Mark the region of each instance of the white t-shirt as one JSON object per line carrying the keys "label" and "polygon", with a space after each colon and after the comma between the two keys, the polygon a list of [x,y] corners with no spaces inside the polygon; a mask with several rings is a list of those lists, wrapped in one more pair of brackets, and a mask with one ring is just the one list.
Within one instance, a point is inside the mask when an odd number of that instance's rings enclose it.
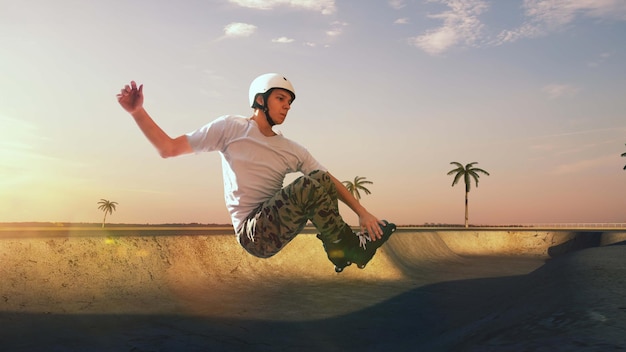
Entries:
{"label": "white t-shirt", "polygon": [[241,116],[226,115],[218,118],[195,131],[191,132],[186,135],[191,146],[196,153],[212,151],[219,151],[222,161],[225,200],[227,208],[231,216],[233,225],[236,230],[245,218],[262,203],[275,195],[282,187],[286,174],[294,172],[301,172],[306,175],[315,170],[327,171],[303,146],[280,135],[269,137],[263,135],[260,131],[256,122]]}

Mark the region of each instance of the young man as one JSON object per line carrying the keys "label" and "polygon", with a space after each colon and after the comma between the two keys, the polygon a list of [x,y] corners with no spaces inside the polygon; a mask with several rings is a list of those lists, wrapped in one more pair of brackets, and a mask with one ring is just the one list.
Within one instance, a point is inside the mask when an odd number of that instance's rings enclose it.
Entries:
{"label": "young man", "polygon": [[[134,81],[124,87],[117,96],[118,102],[132,116],[143,133],[164,158],[199,152],[217,151],[221,154],[225,199],[239,243],[251,254],[264,259],[275,254],[297,235],[310,219],[320,233],[318,236],[337,272],[342,271],[344,267],[354,262],[362,269],[372,257],[378,247],[384,243],[395,230],[395,225],[379,220],[365,209],[336,178],[329,173],[304,147],[274,132],[272,126],[284,123],[295,96],[295,91],[290,81],[278,74],[271,73],[259,76],[252,83],[249,90],[249,100],[254,112],[250,118],[229,115],[220,117],[195,131],[172,139],[155,123],[143,107],[143,85],[137,86]],[[342,201],[359,216],[360,233],[354,233],[341,217],[338,210],[338,200]],[[305,174],[283,188],[283,183],[286,173],[299,172]]]}

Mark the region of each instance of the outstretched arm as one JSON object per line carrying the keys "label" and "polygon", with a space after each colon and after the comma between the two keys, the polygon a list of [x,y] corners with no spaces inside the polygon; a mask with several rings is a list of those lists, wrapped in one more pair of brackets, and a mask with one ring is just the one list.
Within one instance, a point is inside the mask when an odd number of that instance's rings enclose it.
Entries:
{"label": "outstretched arm", "polygon": [[131,80],[130,85],[126,85],[117,96],[119,104],[132,116],[139,127],[148,140],[153,144],[163,158],[176,156],[194,152],[189,144],[186,136],[183,135],[173,139],[162,130],[152,119],[143,107],[143,85],[137,86],[135,82]]}
{"label": "outstretched arm", "polygon": [[368,232],[373,241],[382,238],[383,232],[379,225],[386,225],[383,221],[379,220],[372,214],[367,211],[360,203],[347,189],[339,180],[329,173],[330,176],[338,192],[338,198],[357,214],[359,217],[359,224],[361,232]]}

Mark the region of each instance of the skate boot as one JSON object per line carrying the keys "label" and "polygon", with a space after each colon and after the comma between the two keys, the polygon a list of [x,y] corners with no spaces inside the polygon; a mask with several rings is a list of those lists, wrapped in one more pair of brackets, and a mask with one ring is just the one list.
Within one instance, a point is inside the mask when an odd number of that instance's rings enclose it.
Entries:
{"label": "skate boot", "polygon": [[325,241],[319,233],[316,237],[321,240],[329,260],[335,265],[335,270],[337,273],[342,272],[345,267],[351,265],[352,263],[346,256],[346,251],[348,251],[352,248],[358,247],[360,242],[359,238],[347,224],[344,229],[339,235],[337,240]]}
{"label": "skate boot", "polygon": [[355,248],[355,247],[348,248],[345,252],[346,260],[351,263],[355,263],[362,270],[373,257],[376,252],[376,250],[384,244],[396,230],[396,225],[385,220],[382,221],[386,224],[384,226],[380,226],[383,231],[382,238],[375,241],[372,241],[368,233],[363,234],[359,233],[355,234],[359,240],[359,246]]}
{"label": "skate boot", "polygon": [[339,273],[347,266],[356,263],[359,268],[363,269],[372,258],[378,248],[385,243],[396,229],[395,225],[383,220],[386,225],[381,227],[383,234],[382,238],[376,241],[372,241],[368,234],[354,233],[348,225],[340,234],[338,239],[333,241],[324,241],[318,233],[317,237],[323,242],[324,248],[330,261],[335,265],[335,271]]}

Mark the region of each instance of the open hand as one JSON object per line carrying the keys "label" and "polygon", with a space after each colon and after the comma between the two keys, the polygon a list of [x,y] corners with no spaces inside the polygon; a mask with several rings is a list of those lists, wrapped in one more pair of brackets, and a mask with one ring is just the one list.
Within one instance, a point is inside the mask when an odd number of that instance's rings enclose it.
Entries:
{"label": "open hand", "polygon": [[372,242],[382,238],[383,232],[380,226],[384,226],[386,224],[382,221],[377,219],[376,217],[369,213],[367,213],[359,217],[359,221],[360,229],[361,233],[368,233]]}
{"label": "open hand", "polygon": [[140,85],[138,88],[135,81],[131,81],[130,85],[126,85],[120,92],[117,97],[119,103],[127,112],[132,113],[142,108],[144,99],[142,90],[144,85]]}

